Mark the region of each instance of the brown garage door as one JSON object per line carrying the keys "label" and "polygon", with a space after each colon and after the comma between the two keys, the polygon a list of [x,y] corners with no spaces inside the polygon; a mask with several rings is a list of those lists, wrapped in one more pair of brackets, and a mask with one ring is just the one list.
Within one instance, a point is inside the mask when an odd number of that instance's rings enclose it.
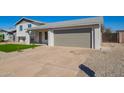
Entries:
{"label": "brown garage door", "polygon": [[91,48],[91,29],[72,29],[74,30],[71,29],[69,30],[55,30],[54,33],[54,42],[55,46],[65,46],[76,47],[80,47]]}

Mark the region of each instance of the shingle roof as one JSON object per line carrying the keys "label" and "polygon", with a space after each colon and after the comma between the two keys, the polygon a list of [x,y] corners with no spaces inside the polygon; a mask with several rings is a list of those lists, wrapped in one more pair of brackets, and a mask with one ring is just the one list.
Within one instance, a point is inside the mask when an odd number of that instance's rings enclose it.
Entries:
{"label": "shingle roof", "polygon": [[0,29],[0,32],[8,32],[6,30],[2,29]]}
{"label": "shingle roof", "polygon": [[22,18],[14,24],[16,25],[23,21],[23,20],[34,23],[35,24],[40,24],[41,25],[46,23],[44,22],[42,22],[30,19],[26,18],[22,17],[24,18]]}
{"label": "shingle roof", "polygon": [[44,25],[41,26],[28,29],[29,30],[42,29],[43,29],[47,28],[45,29],[50,28],[56,28],[63,27],[76,26],[89,25],[102,24],[103,24],[103,17],[95,17],[91,18],[88,18],[75,20],[65,21],[58,22],[48,23]]}

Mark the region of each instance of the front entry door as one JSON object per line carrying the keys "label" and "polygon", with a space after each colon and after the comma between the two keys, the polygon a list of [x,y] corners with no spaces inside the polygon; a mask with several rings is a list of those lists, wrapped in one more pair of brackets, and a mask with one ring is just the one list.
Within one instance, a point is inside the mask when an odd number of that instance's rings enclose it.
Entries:
{"label": "front entry door", "polygon": [[42,43],[42,32],[39,32],[39,43]]}

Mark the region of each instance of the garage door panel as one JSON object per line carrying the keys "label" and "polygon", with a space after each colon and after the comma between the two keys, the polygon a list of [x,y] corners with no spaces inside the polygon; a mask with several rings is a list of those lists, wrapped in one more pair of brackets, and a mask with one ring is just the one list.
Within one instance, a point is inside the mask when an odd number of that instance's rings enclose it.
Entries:
{"label": "garage door panel", "polygon": [[[90,48],[91,46],[91,40],[90,36],[91,38],[91,33],[89,29],[87,30],[89,31],[84,31],[87,29],[83,30],[85,29],[79,29],[81,30],[74,29],[76,30],[69,30],[67,31],[66,29],[66,32],[61,30],[62,31],[59,30],[55,31],[54,34],[54,42],[55,40],[54,44],[58,46],[67,46],[74,47],[72,46],[77,47],[83,47]],[[77,33],[74,33],[75,32]]]}
{"label": "garage door panel", "polygon": [[[76,37],[77,39],[77,35],[78,36],[82,37],[81,33],[74,33],[76,34],[72,33],[71,33],[69,34],[57,34],[56,37],[58,36],[59,37],[63,37],[64,35],[65,39],[67,35],[68,39],[70,36],[71,38],[73,34],[73,37]],[[83,37],[87,37],[89,35],[90,37],[90,34],[88,33],[83,33]]]}
{"label": "garage door panel", "polygon": [[93,29],[89,28],[84,28],[82,29],[73,29],[67,30],[63,30],[59,31],[61,30],[57,30],[56,29],[55,34],[62,34],[65,33],[63,34],[67,33],[65,34],[74,33],[82,33],[82,31],[87,32],[89,32]]}

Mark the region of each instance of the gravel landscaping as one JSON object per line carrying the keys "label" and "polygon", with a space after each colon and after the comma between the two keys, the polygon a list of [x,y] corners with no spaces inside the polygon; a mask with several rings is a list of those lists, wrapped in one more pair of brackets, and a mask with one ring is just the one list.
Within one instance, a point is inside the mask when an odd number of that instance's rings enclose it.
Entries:
{"label": "gravel landscaping", "polygon": [[[84,65],[85,65],[94,71],[96,76],[105,77],[123,77],[124,75],[124,44],[118,44],[114,43],[116,44],[112,43],[109,44],[105,43],[107,44],[103,44],[103,49],[102,47],[101,51],[93,51],[85,62]],[[85,76],[87,76],[86,73]]]}

